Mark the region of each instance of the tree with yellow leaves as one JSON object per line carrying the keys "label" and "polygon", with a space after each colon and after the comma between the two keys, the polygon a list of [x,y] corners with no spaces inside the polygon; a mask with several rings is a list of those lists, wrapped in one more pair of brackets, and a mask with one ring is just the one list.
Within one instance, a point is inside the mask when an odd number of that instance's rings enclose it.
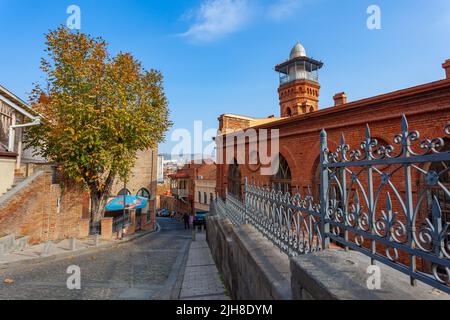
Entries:
{"label": "tree with yellow leaves", "polygon": [[160,72],[153,70],[148,71],[129,53],[119,53],[115,56],[111,56],[105,41],[79,32],[72,32],[63,26],[46,34],[46,57],[42,59],[41,68],[46,76],[44,83],[36,84],[30,98],[33,109],[43,117],[42,125],[30,128],[27,132],[26,145],[36,149],[38,154],[59,165],[66,180],[75,182],[79,186],[89,190],[91,198],[91,222],[95,224],[103,217],[105,205],[115,179],[125,180],[129,175],[136,159],[137,152],[155,147],[164,140],[165,133],[170,126],[168,104],[163,87],[163,77]]}

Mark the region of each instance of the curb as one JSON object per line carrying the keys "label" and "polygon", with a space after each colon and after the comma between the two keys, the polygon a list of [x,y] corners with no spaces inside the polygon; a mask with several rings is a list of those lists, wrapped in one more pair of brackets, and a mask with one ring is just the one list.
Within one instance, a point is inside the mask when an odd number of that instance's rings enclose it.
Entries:
{"label": "curb", "polygon": [[138,239],[144,238],[151,235],[157,234],[161,231],[161,227],[157,222],[156,227],[153,231],[149,231],[138,235],[131,236],[123,240],[120,240],[116,242],[110,243],[105,244],[98,247],[91,247],[68,252],[46,257],[38,257],[7,263],[0,264],[0,270],[2,270],[13,267],[33,264],[49,262],[72,258],[90,254],[95,253],[101,252],[115,247],[119,247],[123,245]]}

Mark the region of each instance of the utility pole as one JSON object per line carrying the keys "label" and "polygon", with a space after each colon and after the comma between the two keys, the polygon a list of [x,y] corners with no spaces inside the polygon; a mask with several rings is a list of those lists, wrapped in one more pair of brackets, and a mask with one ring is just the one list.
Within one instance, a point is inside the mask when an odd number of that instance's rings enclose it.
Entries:
{"label": "utility pole", "polygon": [[[197,169],[194,168],[194,176],[192,180],[191,191],[192,192],[190,192],[192,196],[190,196],[191,200],[191,213],[193,221],[194,221],[196,213],[195,210],[195,183],[197,175]],[[192,227],[193,229],[193,241],[196,241],[196,230],[194,222],[193,223]]]}
{"label": "utility pole", "polygon": [[127,183],[125,178],[124,181],[124,186],[123,190],[124,194],[124,205],[123,209],[122,226],[122,233],[121,231],[122,237],[121,236],[122,240],[124,238],[125,220],[126,210],[126,206],[127,188]]}

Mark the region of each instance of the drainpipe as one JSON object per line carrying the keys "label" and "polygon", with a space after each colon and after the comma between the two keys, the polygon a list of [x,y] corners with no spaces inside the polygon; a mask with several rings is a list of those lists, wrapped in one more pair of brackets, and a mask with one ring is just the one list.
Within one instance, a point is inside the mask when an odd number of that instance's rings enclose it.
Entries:
{"label": "drainpipe", "polygon": [[31,123],[19,125],[13,125],[9,127],[9,138],[8,151],[10,152],[14,152],[14,142],[15,134],[14,130],[16,129],[29,127],[39,125],[41,124],[41,120],[38,116],[36,119],[35,117],[32,123]]}

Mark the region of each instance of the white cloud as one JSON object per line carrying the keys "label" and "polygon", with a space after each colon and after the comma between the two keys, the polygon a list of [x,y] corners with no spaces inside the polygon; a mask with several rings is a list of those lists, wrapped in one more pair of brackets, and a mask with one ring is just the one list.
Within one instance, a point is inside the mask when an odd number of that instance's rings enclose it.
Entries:
{"label": "white cloud", "polygon": [[296,13],[299,8],[300,8],[302,0],[279,0],[274,3],[268,6],[267,11],[267,13],[268,17],[274,20],[281,20],[289,17]]}
{"label": "white cloud", "polygon": [[266,19],[274,21],[281,21],[290,17],[297,13],[304,0],[203,0],[199,8],[189,10],[182,16],[182,20],[195,20],[186,32],[180,35],[194,42],[199,42],[203,43],[217,40],[240,30],[256,18],[262,20]]}
{"label": "white cloud", "polygon": [[[195,42],[210,42],[218,39],[237,31],[244,26],[249,19],[250,15],[248,0],[204,0],[198,10],[194,12],[195,22],[182,36],[186,37]],[[189,12],[188,17],[193,14]]]}

